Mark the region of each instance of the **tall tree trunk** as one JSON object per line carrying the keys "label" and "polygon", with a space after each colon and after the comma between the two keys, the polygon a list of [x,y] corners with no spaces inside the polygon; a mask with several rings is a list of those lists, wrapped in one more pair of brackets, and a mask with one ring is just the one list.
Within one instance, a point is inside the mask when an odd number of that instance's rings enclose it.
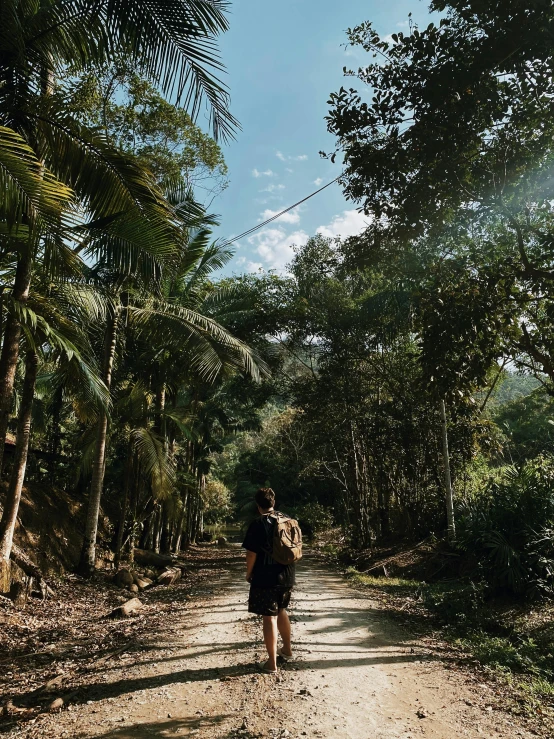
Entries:
{"label": "tall tree trunk", "polygon": [[156,430],[160,436],[164,439],[164,444],[167,442],[165,432],[165,423],[163,415],[165,409],[166,395],[166,389],[164,381],[159,381],[161,382],[156,391]]}
{"label": "tall tree trunk", "polygon": [[183,543],[187,548],[192,542],[192,526],[194,503],[195,495],[194,486],[188,486],[186,496],[186,504],[182,539]]}
{"label": "tall tree trunk", "polygon": [[151,519],[150,542],[148,547],[151,551],[158,552],[156,548],[157,544],[157,540],[159,524],[159,505],[156,503],[152,514]]}
{"label": "tall tree trunk", "polygon": [[[196,484],[187,484],[185,492],[185,498],[184,502],[185,510],[185,514],[182,540],[185,546],[189,546],[193,541],[193,523],[196,495]],[[185,453],[185,460],[186,470],[191,478],[196,477],[195,449],[193,442],[188,441],[186,445]]]}
{"label": "tall tree trunk", "polygon": [[391,537],[390,516],[390,495],[383,484],[382,477],[378,471],[379,480],[378,495],[378,509],[380,529],[380,536],[385,540]]}
{"label": "tall tree trunk", "polygon": [[52,424],[50,450],[51,457],[48,463],[51,481],[52,485],[55,484],[58,464],[58,456],[60,452],[62,435],[61,432],[61,414],[63,406],[63,390],[61,386],[56,389],[52,403]]}
{"label": "tall tree trunk", "polygon": [[17,430],[17,437],[12,471],[5,505],[0,525],[0,589],[5,589],[6,581],[9,577],[10,565],[9,565],[14,533],[25,475],[27,462],[30,434],[32,409],[38,366],[38,355],[34,352],[29,352],[26,357],[26,365]]}
{"label": "tall tree trunk", "polygon": [[143,532],[140,542],[141,548],[149,550],[153,550],[154,546],[154,533],[156,512],[154,509],[150,514],[147,519],[145,528]]}
{"label": "tall tree trunk", "polygon": [[[2,473],[4,451],[8,424],[12,406],[15,375],[19,356],[19,343],[21,332],[21,325],[12,311],[6,318],[4,336],[0,358],[0,477]],[[25,304],[28,299],[31,281],[32,269],[32,256],[30,246],[18,260],[12,296],[16,302]]]}
{"label": "tall tree trunk", "polygon": [[[92,469],[92,477],[83,545],[78,569],[79,573],[85,576],[89,576],[94,572],[96,557],[96,544],[101,497],[103,488],[108,424],[108,414],[102,409],[98,420],[95,453]],[[117,341],[117,335],[119,312],[118,306],[113,309],[108,319],[105,334],[103,370],[103,380],[109,390],[111,386],[114,359]]]}
{"label": "tall tree trunk", "polygon": [[384,455],[379,451],[376,461],[377,465],[376,477],[377,481],[377,500],[380,529],[380,536],[385,540],[391,537],[390,511],[391,491],[390,480],[385,473],[384,468]]}
{"label": "tall tree trunk", "polygon": [[142,479],[140,472],[140,467],[135,453],[132,458],[133,463],[131,469],[133,482],[130,493],[130,499],[131,503],[130,507],[132,511],[131,518],[131,524],[129,540],[129,563],[134,564],[134,553],[136,546],[136,541],[139,530],[138,527],[138,509],[142,487],[141,488]]}
{"label": "tall tree trunk", "polygon": [[121,508],[121,514],[119,523],[115,549],[114,564],[115,570],[119,569],[122,551],[125,527],[129,506],[130,491],[133,469],[133,451],[132,442],[129,440],[127,458],[125,467],[124,484],[124,493]]}
{"label": "tall tree trunk", "polygon": [[196,543],[199,537],[203,532],[203,512],[205,487],[206,483],[206,478],[204,474],[200,472],[198,484],[197,504],[195,520],[194,541]]}
{"label": "tall tree trunk", "polygon": [[173,552],[178,555],[180,553],[183,529],[185,522],[186,512],[186,508],[184,504],[179,516],[176,525],[175,534],[173,544]]}
{"label": "tall tree trunk", "polygon": [[170,502],[166,500],[162,504],[162,521],[160,541],[160,553],[165,554],[169,554],[171,550],[171,518],[172,520]]}
{"label": "tall tree trunk", "polygon": [[445,493],[448,533],[448,539],[452,544],[456,539],[455,520],[454,516],[453,495],[451,480],[450,462],[448,441],[447,422],[445,403],[444,399],[441,399],[440,406],[442,433],[442,442],[443,464]]}
{"label": "tall tree trunk", "polygon": [[351,420],[350,425],[350,432],[352,449],[354,487],[356,499],[356,534],[357,538],[356,545],[363,548],[371,546],[371,538],[372,530],[369,515],[370,514],[369,507],[370,500],[368,479],[366,465],[363,452],[360,445],[355,422]]}

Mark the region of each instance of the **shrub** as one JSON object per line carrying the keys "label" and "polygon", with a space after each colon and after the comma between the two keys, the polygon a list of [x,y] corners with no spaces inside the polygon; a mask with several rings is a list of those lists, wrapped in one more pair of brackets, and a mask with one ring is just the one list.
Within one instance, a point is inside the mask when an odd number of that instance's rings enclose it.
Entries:
{"label": "shrub", "polygon": [[501,479],[491,482],[482,495],[466,505],[460,512],[458,524],[459,544],[463,550],[471,552],[478,562],[479,576],[485,580],[493,593],[505,591],[517,594],[554,594],[554,462],[552,458],[540,457],[518,468],[514,467],[506,468]]}
{"label": "shrub", "polygon": [[442,623],[458,627],[466,627],[478,622],[480,617],[480,612],[484,602],[485,584],[471,582],[467,584],[458,583],[430,585],[422,587],[421,596],[425,607],[435,614]]}
{"label": "shrub", "polygon": [[333,515],[330,509],[318,503],[308,504],[296,508],[295,514],[302,530],[304,536],[308,539],[313,538],[316,534],[329,529],[333,526]]}
{"label": "shrub", "polygon": [[209,525],[220,524],[227,520],[231,514],[232,510],[231,499],[231,494],[228,488],[221,481],[209,478],[203,492],[204,518],[205,523]]}

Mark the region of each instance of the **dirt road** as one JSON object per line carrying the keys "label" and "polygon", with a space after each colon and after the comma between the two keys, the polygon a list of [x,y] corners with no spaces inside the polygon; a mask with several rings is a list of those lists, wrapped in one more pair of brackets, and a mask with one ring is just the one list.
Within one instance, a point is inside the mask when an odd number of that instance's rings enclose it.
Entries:
{"label": "dirt road", "polygon": [[246,612],[247,585],[243,580],[242,564],[237,559],[213,586],[189,600],[175,600],[171,614],[140,651],[90,675],[89,684],[69,710],[42,719],[38,735],[36,726],[13,730],[13,736],[33,732],[33,736],[117,739],[137,739],[194,736],[201,738],[262,737],[314,737],[360,739],[490,737],[532,737],[526,730],[517,726],[509,716],[495,709],[493,689],[474,683],[387,620],[362,593],[352,590],[339,575],[306,557],[300,568],[294,606],[294,637],[298,647],[298,662],[283,669],[278,677],[255,674],[252,662],[263,654],[259,623]]}

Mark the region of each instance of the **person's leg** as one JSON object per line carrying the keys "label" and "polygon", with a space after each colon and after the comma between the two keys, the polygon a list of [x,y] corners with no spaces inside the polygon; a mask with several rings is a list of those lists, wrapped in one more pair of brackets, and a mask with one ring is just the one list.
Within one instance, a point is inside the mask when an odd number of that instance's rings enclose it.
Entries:
{"label": "person's leg", "polygon": [[277,670],[277,642],[278,638],[277,621],[278,617],[274,616],[263,616],[263,631],[264,641],[268,654],[267,668],[271,670]]}
{"label": "person's leg", "polygon": [[282,650],[285,655],[292,656],[291,635],[291,625],[287,610],[283,608],[279,610],[277,621],[277,627],[283,642],[283,646]]}

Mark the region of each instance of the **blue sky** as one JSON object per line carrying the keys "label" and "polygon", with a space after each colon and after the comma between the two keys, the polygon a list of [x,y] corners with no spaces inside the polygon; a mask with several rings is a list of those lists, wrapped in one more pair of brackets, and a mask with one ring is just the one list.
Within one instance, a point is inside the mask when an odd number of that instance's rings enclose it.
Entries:
{"label": "blue sky", "polygon": [[[230,181],[229,187],[211,206],[221,217],[221,227],[216,230],[216,237],[230,238],[252,227],[272,214],[301,199],[339,174],[339,166],[321,159],[318,152],[333,149],[334,140],[327,132],[324,119],[330,92],[338,90],[345,81],[342,72],[343,66],[356,68],[370,59],[345,48],[345,29],[369,19],[383,35],[405,30],[410,10],[415,21],[422,25],[429,22],[426,4],[417,0],[284,0],[275,3],[262,0],[235,0],[231,3],[230,30],[221,38],[220,46],[232,97],[231,110],[243,125],[235,140],[224,147]],[[350,235],[363,229],[364,219],[344,198],[338,185],[333,185],[293,212],[237,244],[236,256],[227,271],[242,272],[260,268],[282,270],[290,259],[292,243],[301,243],[318,231],[328,235]]]}

